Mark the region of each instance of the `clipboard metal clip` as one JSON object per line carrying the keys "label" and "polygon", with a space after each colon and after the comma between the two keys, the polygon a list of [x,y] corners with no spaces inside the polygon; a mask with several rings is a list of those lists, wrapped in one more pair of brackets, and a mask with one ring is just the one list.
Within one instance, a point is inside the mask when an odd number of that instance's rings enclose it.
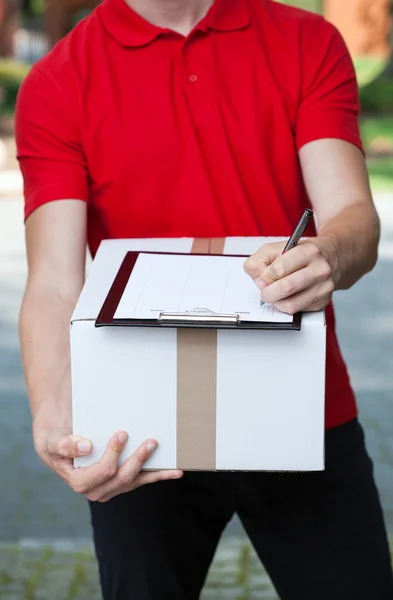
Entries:
{"label": "clipboard metal clip", "polygon": [[224,314],[216,313],[206,308],[196,308],[182,313],[162,312],[159,316],[159,321],[163,322],[182,323],[191,323],[189,322],[198,323],[221,324],[231,324],[236,325],[239,321],[239,315],[235,314]]}

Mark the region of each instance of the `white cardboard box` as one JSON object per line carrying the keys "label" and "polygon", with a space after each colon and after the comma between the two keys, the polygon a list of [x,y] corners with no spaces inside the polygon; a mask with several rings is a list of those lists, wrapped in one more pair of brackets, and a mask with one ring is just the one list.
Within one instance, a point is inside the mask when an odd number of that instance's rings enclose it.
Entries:
{"label": "white cardboard box", "polygon": [[[95,321],[126,253],[130,250],[190,253],[193,239],[111,240],[102,243],[91,266],[89,275],[71,320],[71,345],[73,420],[74,433],[92,439],[94,449],[89,456],[76,459],[75,466],[88,466],[100,459],[110,438],[116,431],[123,430],[129,432],[129,440],[121,460],[126,458],[147,438],[158,439],[159,447],[146,466],[150,469],[170,469],[177,468],[210,470],[305,471],[324,470],[324,428],[326,331],[324,311],[303,315],[301,331],[254,331],[218,330],[216,338],[215,414],[197,414],[199,406],[196,401],[187,415],[179,415],[177,382],[178,354],[176,328],[95,327]],[[223,254],[250,255],[269,239],[257,238],[226,238]],[[182,446],[189,438],[193,455],[185,459],[179,450],[180,438]],[[197,385],[203,390],[203,375],[195,379]],[[208,465],[203,455],[209,445],[210,457]]]}

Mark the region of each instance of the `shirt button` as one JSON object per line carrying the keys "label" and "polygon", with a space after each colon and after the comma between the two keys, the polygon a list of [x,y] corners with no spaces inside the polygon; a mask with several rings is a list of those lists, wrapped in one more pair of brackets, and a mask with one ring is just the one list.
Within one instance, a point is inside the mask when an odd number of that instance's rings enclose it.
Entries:
{"label": "shirt button", "polygon": [[191,74],[189,77],[189,81],[192,82],[192,83],[197,81],[198,79],[198,78],[195,74]]}

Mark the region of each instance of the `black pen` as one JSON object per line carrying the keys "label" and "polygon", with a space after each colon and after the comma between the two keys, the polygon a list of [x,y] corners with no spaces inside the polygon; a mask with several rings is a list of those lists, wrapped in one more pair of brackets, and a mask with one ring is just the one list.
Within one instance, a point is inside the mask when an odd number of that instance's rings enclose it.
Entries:
{"label": "black pen", "polygon": [[[313,211],[310,209],[306,209],[295,229],[293,233],[289,239],[282,253],[283,254],[296,247],[298,243],[303,235],[308,225],[310,220],[313,216]],[[260,305],[261,307],[266,303],[261,299]]]}
{"label": "black pen", "polygon": [[306,209],[294,231],[292,235],[288,241],[284,249],[282,255],[288,251],[296,246],[300,240],[304,233],[307,227],[310,220],[313,216],[313,211],[310,209]]}

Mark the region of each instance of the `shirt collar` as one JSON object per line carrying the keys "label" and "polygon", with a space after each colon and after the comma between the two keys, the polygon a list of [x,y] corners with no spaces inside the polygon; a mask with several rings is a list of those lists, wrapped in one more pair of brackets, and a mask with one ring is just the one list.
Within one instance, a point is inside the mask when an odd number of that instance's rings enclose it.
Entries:
{"label": "shirt collar", "polygon": [[[99,17],[107,31],[121,44],[128,47],[139,47],[147,45],[160,36],[171,33],[168,29],[158,27],[148,22],[129,7],[125,0],[104,0],[97,10]],[[250,22],[250,14],[247,0],[216,0],[207,14],[195,28],[195,30],[206,31],[210,29],[223,32],[230,32],[246,28]]]}

